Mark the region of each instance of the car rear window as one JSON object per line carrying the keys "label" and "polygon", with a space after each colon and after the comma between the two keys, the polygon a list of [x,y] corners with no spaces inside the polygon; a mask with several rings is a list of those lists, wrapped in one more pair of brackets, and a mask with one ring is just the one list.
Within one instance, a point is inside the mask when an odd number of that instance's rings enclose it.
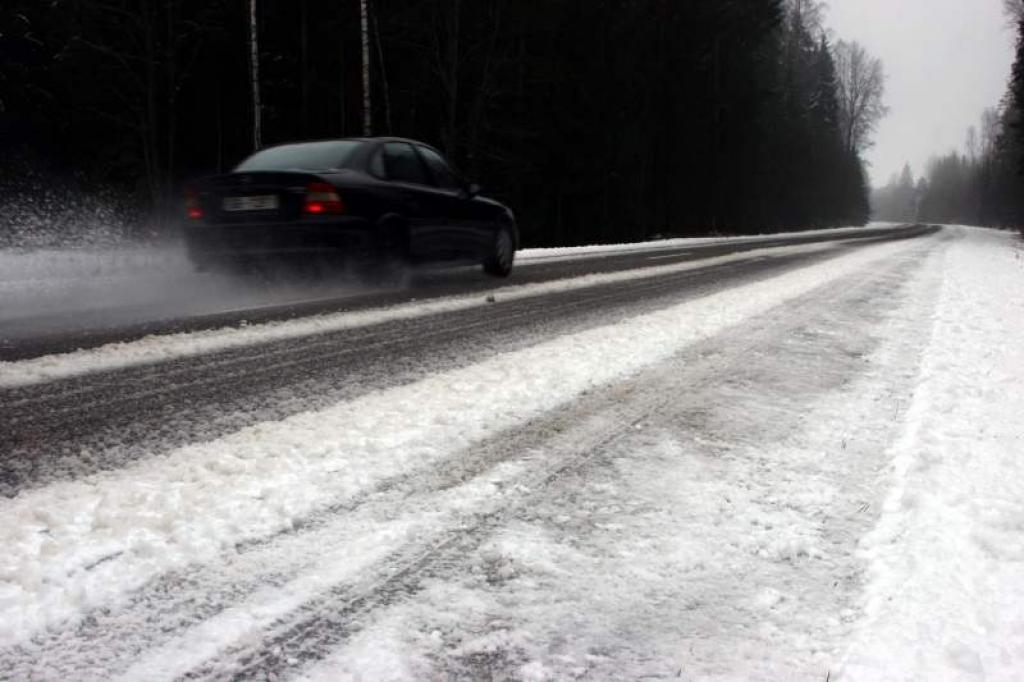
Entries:
{"label": "car rear window", "polygon": [[238,166],[236,171],[285,171],[289,170],[320,171],[343,167],[360,143],[355,141],[331,141],[278,146],[261,151],[251,156]]}

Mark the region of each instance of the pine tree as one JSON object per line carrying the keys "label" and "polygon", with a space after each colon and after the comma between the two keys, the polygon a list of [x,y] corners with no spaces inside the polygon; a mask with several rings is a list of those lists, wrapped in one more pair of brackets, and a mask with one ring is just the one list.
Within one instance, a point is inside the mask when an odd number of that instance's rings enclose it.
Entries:
{"label": "pine tree", "polygon": [[1018,35],[1015,60],[1012,69],[1009,93],[1007,100],[1007,114],[1010,119],[1017,166],[1024,174],[1024,16],[1018,24]]}

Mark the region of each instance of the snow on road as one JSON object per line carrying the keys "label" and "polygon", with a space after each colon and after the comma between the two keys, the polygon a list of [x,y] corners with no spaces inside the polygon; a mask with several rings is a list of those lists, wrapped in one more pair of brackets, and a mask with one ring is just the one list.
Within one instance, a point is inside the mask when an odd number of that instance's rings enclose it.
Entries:
{"label": "snow on road", "polygon": [[0,502],[0,543],[8,550],[0,560],[0,601],[7,606],[0,628],[0,644],[14,642],[49,624],[114,599],[163,571],[194,561],[209,560],[235,543],[277,532],[322,506],[335,504],[408,467],[436,460],[461,447],[562,405],[584,392],[663,359],[696,340],[706,338],[843,275],[849,275],[916,246],[913,241],[865,248],[821,265],[798,270],[620,323],[571,335],[313,413],[303,413],[275,423],[260,424],[212,442],[192,445],[125,469],[54,484]]}
{"label": "snow on road", "polygon": [[113,471],[36,488],[0,503],[0,679],[172,679],[193,670],[315,680],[511,679],[920,679],[1011,679],[1024,665],[1024,476],[1021,471],[1024,368],[1024,266],[1019,245],[1007,234],[956,227],[937,237],[861,248],[844,256],[603,327],[582,331],[320,410],[266,423]]}

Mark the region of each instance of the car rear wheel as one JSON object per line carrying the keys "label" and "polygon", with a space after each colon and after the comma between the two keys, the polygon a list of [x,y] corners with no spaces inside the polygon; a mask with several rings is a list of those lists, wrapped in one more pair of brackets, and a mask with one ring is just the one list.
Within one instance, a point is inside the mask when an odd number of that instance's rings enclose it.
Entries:
{"label": "car rear wheel", "polygon": [[497,233],[490,253],[483,263],[483,270],[489,275],[503,278],[509,276],[513,266],[515,249],[511,231],[505,227],[501,227]]}

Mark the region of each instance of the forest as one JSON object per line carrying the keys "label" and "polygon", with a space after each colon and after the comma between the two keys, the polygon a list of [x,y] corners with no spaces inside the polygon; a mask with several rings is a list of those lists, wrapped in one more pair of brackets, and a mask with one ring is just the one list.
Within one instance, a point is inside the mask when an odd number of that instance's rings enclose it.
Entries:
{"label": "forest", "polygon": [[193,178],[228,171],[257,147],[292,141],[375,134],[415,138],[438,146],[464,174],[515,209],[528,245],[543,246],[643,240],[654,237],[782,231],[865,223],[869,217],[868,189],[862,155],[884,110],[882,65],[857,45],[830,38],[822,23],[823,4],[810,0],[304,0],[7,0],[0,21],[0,188],[0,244],[31,240],[26,224],[50,240],[80,229],[83,222],[130,224],[137,231],[173,233],[183,185]]}
{"label": "forest", "polygon": [[972,126],[967,130],[963,149],[932,158],[922,177],[916,178],[910,165],[873,193],[872,202],[876,217],[882,220],[974,225],[1004,228],[1024,228],[1024,0],[1005,0],[1006,14],[1016,27],[1017,51],[1006,94],[1001,102],[985,111],[978,126]]}

